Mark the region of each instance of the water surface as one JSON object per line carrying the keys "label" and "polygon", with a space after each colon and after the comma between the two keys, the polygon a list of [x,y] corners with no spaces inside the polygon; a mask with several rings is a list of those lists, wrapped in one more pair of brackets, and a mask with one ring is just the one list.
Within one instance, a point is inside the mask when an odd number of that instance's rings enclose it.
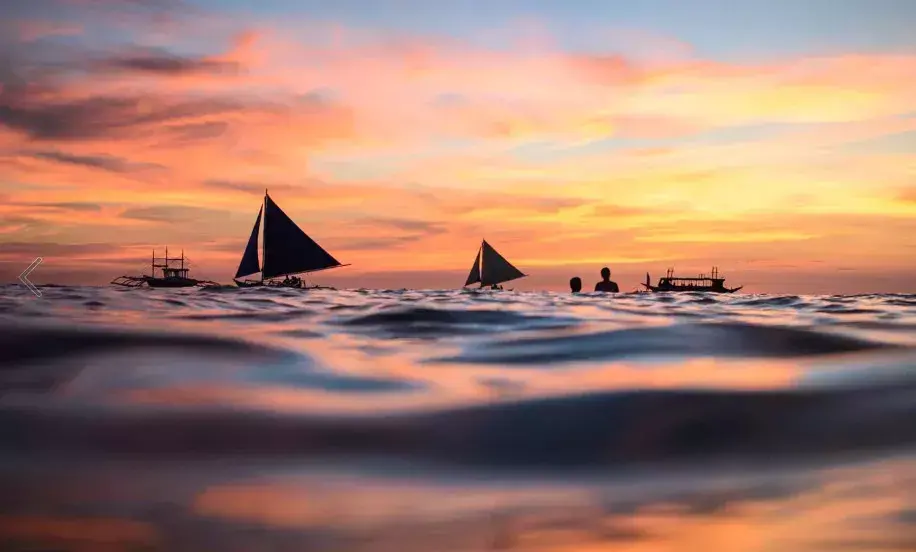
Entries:
{"label": "water surface", "polygon": [[773,550],[914,550],[916,541],[916,295],[810,296],[625,294],[613,297],[582,294],[447,291],[143,290],[46,286],[40,299],[18,286],[0,287],[0,549],[5,550]]}

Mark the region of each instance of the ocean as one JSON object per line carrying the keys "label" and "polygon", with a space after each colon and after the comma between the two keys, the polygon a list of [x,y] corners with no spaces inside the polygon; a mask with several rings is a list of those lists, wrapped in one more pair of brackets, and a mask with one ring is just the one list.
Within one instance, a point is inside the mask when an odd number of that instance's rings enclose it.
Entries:
{"label": "ocean", "polygon": [[19,285],[0,287],[0,550],[111,551],[489,551],[727,551],[916,550],[916,295],[802,296],[667,294],[576,295],[546,292],[211,289],[171,290],[44,286],[38,298]]}

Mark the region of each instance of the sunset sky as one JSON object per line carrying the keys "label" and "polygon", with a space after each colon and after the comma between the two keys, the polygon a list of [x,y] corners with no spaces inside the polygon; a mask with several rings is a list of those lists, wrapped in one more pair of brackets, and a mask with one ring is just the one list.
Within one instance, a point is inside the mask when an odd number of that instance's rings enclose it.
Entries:
{"label": "sunset sky", "polygon": [[37,255],[45,260],[33,277],[38,282],[105,284],[115,276],[143,271],[152,249],[184,250],[193,262],[192,275],[228,282],[235,272],[265,189],[307,233],[348,267],[315,275],[314,282],[365,287],[460,287],[483,237],[530,277],[512,284],[517,289],[566,289],[569,277],[579,275],[590,287],[607,264],[626,292],[651,273],[654,280],[669,267],[690,275],[717,265],[731,283],[753,292],[838,293],[881,291],[916,292],[916,4],[910,0],[594,0],[511,0],[438,2],[418,0],[2,0],[0,21],[0,281],[12,281]]}

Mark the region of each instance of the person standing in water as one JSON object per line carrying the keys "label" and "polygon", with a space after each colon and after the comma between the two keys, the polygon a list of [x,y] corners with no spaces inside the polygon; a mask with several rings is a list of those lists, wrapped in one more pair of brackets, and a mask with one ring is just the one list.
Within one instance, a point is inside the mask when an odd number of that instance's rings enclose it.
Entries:
{"label": "person standing in water", "polygon": [[615,293],[619,292],[619,288],[616,282],[610,280],[611,271],[607,266],[601,269],[602,280],[595,285],[594,291],[599,292],[604,292]]}
{"label": "person standing in water", "polygon": [[578,277],[572,277],[569,282],[570,288],[572,293],[579,293],[582,288],[582,280]]}

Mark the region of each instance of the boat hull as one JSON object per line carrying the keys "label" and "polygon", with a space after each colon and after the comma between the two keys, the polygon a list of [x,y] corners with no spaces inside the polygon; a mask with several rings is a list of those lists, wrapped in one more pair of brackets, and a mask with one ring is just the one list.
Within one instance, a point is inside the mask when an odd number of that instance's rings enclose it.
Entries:
{"label": "boat hull", "polygon": [[698,287],[691,288],[679,287],[669,287],[647,286],[643,284],[649,291],[654,292],[702,293],[716,293],[727,294],[734,293],[740,290],[743,286],[735,288],[720,288]]}
{"label": "boat hull", "polygon": [[184,288],[208,285],[216,285],[215,282],[204,281],[188,278],[156,278],[148,276],[122,276],[113,280],[111,284],[125,287],[134,288],[146,286],[154,288]]}
{"label": "boat hull", "polygon": [[149,287],[156,288],[180,288],[195,287],[202,283],[196,279],[186,278],[152,278],[150,277],[146,279],[146,283]]}
{"label": "boat hull", "polygon": [[329,290],[336,291],[336,288],[333,287],[317,285],[313,286],[306,286],[299,283],[286,283],[279,281],[235,280],[236,285],[241,288],[256,287],[283,288],[290,289],[313,290]]}

